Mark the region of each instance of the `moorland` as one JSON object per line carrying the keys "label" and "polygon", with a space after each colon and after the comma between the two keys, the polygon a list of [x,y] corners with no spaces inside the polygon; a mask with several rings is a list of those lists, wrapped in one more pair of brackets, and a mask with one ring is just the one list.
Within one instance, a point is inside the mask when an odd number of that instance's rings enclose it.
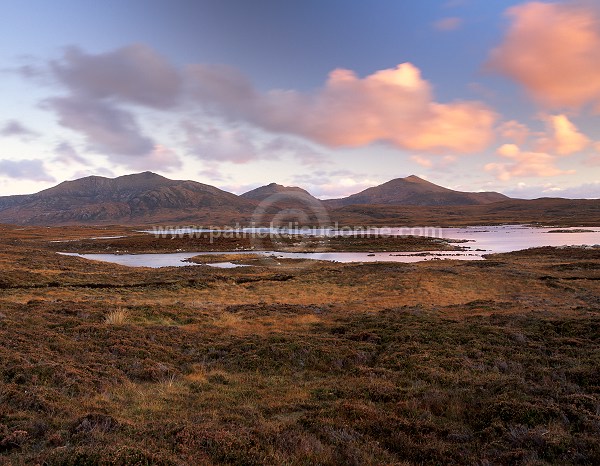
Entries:
{"label": "moorland", "polygon": [[[0,462],[8,464],[118,465],[259,464],[598,464],[600,460],[600,250],[596,248],[539,248],[490,256],[484,261],[425,261],[417,263],[340,263],[284,260],[227,270],[201,265],[155,269],[127,267],[56,254],[60,251],[99,252],[140,252],[186,250],[229,250],[240,237],[209,245],[208,238],[161,238],[133,233],[130,227],[86,227],[58,228],[2,226],[0,242]],[[344,239],[343,247],[352,250],[387,248],[386,240]],[[430,239],[402,238],[404,249],[418,251],[431,246]],[[341,247],[338,239],[330,247]]]}

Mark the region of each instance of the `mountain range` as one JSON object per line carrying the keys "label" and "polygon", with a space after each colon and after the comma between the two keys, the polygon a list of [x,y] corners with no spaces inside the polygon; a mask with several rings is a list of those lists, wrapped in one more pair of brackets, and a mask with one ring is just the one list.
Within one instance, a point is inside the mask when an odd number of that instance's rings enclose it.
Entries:
{"label": "mountain range", "polygon": [[529,201],[512,200],[503,194],[492,192],[463,192],[451,190],[434,184],[413,175],[395,179],[344,198],[320,201],[305,190],[298,187],[288,187],[273,183],[252,190],[240,195],[236,195],[212,186],[193,181],[172,180],[151,172],[145,172],[114,178],[92,176],[65,182],[34,194],[7,196],[0,197],[0,223],[30,225],[107,224],[139,225],[154,223],[177,223],[213,225],[251,222],[258,206],[265,207],[265,212],[274,215],[281,211],[306,210],[308,204],[324,206],[335,219],[337,212],[343,217],[350,213],[377,216],[377,212],[395,212],[405,206],[415,209],[480,206],[495,206],[502,211],[502,204],[511,201],[520,205]]}
{"label": "mountain range", "polygon": [[89,223],[93,224],[120,223],[125,224],[149,221],[198,221],[210,218],[225,218],[249,212],[255,208],[255,204],[236,195],[211,186],[193,181],[182,181],[172,180],[150,172],[121,176],[113,179],[97,176],[91,176],[71,181],[65,181],[51,188],[29,195],[8,196],[0,197],[0,223],[47,225]]}

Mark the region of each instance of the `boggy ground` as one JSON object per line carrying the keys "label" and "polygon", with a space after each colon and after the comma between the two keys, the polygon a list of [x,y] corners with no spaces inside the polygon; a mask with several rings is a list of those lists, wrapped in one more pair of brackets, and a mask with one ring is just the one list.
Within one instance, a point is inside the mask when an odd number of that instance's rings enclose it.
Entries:
{"label": "boggy ground", "polygon": [[56,231],[21,231],[3,235],[0,262],[0,464],[122,465],[253,464],[598,464],[600,460],[600,250],[542,248],[492,257],[482,262],[432,261],[417,263],[344,264],[283,261],[278,265],[222,270],[204,266],[162,269],[135,269],[55,254],[46,243]]}
{"label": "boggy ground", "polygon": [[[131,231],[122,232],[124,236],[111,238],[95,238],[85,237],[92,232],[84,230],[67,240],[54,240],[43,243],[50,250],[65,252],[96,253],[141,253],[174,252],[259,250],[297,252],[370,251],[422,251],[439,250],[450,251],[463,250],[466,244],[464,240],[448,239],[420,236],[390,236],[359,233],[352,236],[340,235],[332,237],[292,235],[265,236],[228,232],[222,234],[201,233],[189,235],[156,235]],[[36,239],[27,238],[21,240],[23,244],[33,243],[40,244]]]}

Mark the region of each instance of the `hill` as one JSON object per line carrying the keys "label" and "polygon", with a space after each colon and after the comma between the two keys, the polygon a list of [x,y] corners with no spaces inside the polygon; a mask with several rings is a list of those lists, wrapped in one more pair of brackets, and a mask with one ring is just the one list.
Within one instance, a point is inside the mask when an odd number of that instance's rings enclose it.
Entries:
{"label": "hill", "polygon": [[331,208],[336,208],[351,205],[369,204],[374,205],[398,205],[433,206],[479,205],[508,200],[508,196],[495,192],[464,192],[451,190],[432,183],[412,175],[405,178],[398,178],[341,199],[333,199],[325,201],[326,205]]}
{"label": "hill", "polygon": [[22,224],[45,224],[50,225],[76,223],[121,223],[125,224],[138,223],[210,219],[216,221],[251,213],[254,209],[254,203],[212,186],[192,181],[180,181],[172,180],[150,172],[144,172],[118,177],[113,179],[97,176],[91,176],[72,181],[66,181],[58,185],[31,195],[10,196],[0,197],[0,221],[5,223]]}
{"label": "hill", "polygon": [[253,223],[261,224],[272,219],[281,225],[291,222],[292,224],[300,219],[304,222],[308,222],[316,225],[327,221],[328,215],[326,206],[318,199],[302,188],[285,186],[275,183],[270,184],[260,187],[242,194],[240,197],[256,202],[257,206],[255,213],[252,219]]}
{"label": "hill", "polygon": [[251,190],[240,195],[240,197],[257,201],[262,201],[273,195],[280,194],[288,196],[292,198],[296,195],[303,197],[309,197],[319,201],[312,196],[309,192],[299,187],[284,186],[276,183],[270,183],[270,184]]}

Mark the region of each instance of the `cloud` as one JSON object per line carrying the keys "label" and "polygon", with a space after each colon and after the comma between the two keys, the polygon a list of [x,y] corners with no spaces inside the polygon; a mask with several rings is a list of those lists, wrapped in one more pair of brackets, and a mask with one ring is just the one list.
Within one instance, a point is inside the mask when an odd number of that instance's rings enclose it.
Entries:
{"label": "cloud", "polygon": [[[59,124],[83,135],[88,146],[87,150],[106,155],[115,162],[134,168],[171,168],[180,166],[181,162],[177,156],[143,133],[130,106],[135,105],[145,108],[164,110],[177,106],[183,91],[183,82],[180,72],[165,59],[151,48],[142,44],[134,44],[101,54],[89,54],[76,47],[67,47],[62,58],[48,63],[53,77],[68,91],[67,95],[46,99],[42,105],[56,113]],[[64,146],[58,155],[64,160],[75,155]]]}
{"label": "cloud", "polygon": [[593,155],[589,155],[583,160],[584,165],[591,167],[600,167],[600,155],[594,154]]}
{"label": "cloud", "polygon": [[270,160],[280,159],[285,156],[295,158],[304,164],[309,165],[324,163],[324,154],[305,143],[286,136],[271,137],[263,134],[257,134],[256,130],[238,125],[226,125],[205,120],[199,123],[187,120],[180,123],[185,135],[187,148],[191,153],[204,160],[216,162],[229,162],[241,164],[263,159]]}
{"label": "cloud", "polygon": [[[184,145],[190,153],[204,160],[221,162],[246,163],[254,160],[292,157],[307,165],[323,164],[327,157],[310,142],[333,147],[359,147],[381,142],[420,154],[474,153],[486,148],[494,138],[493,126],[497,117],[494,111],[477,101],[458,101],[443,103],[435,101],[430,83],[421,77],[420,70],[410,63],[403,63],[394,68],[381,70],[365,77],[359,77],[349,70],[335,69],[321,88],[311,92],[288,90],[258,91],[239,70],[223,65],[189,64],[182,73],[162,56],[146,45],[136,44],[104,53],[92,54],[75,47],[68,47],[61,58],[48,63],[51,76],[65,89],[66,94],[47,98],[42,105],[56,114],[59,124],[82,135],[87,145],[86,150],[104,154],[116,163],[137,167],[145,162],[152,165],[161,160],[176,167],[178,158],[155,150],[161,142],[145,134],[137,120],[144,109],[201,113],[220,123],[194,122],[190,116],[182,126]],[[59,157],[73,156],[62,152]]]}
{"label": "cloud", "polygon": [[35,80],[39,79],[41,82],[45,82],[44,79],[46,75],[46,71],[44,67],[37,64],[25,64],[14,68],[4,68],[2,71],[16,74],[22,77],[29,79]]}
{"label": "cloud", "polygon": [[113,98],[122,102],[128,102],[158,109],[173,107],[177,102],[182,89],[182,81],[179,72],[164,58],[151,48],[142,44],[134,44],[109,52],[95,55],[86,53],[77,47],[68,47],[61,60],[51,61],[50,66],[56,78],[74,94],[89,99],[102,99]]}
{"label": "cloud", "polygon": [[595,148],[596,153],[588,154],[588,155],[584,160],[584,165],[592,167],[600,166],[600,142],[596,142],[593,144],[594,150]]}
{"label": "cloud", "polygon": [[539,152],[550,153],[554,155],[567,156],[582,151],[590,145],[591,141],[586,135],[582,134],[573,122],[564,114],[549,115],[543,114],[539,118],[546,123],[546,130],[543,132],[532,132],[528,126],[515,120],[507,121],[498,126],[497,131],[499,136],[504,140],[522,146],[532,137],[537,138],[532,141],[534,148],[534,152]]}
{"label": "cloud", "polygon": [[123,158],[119,160],[120,163],[130,168],[138,170],[148,170],[157,169],[169,171],[181,168],[182,164],[181,160],[174,150],[164,146],[157,144],[150,153],[143,157]]}
{"label": "cloud", "polygon": [[92,168],[88,168],[79,170],[72,174],[68,179],[71,180],[76,180],[80,178],[91,176],[101,176],[109,178],[113,178],[117,176],[113,171],[105,167],[94,167]]}
{"label": "cloud", "polygon": [[421,166],[426,168],[438,170],[447,169],[451,165],[455,163],[458,157],[451,155],[446,155],[440,158],[438,156],[434,159],[431,157],[426,157],[421,155],[415,154],[416,155],[411,155],[410,159],[414,162]]}
{"label": "cloud", "polygon": [[181,125],[185,135],[187,149],[194,155],[201,159],[210,161],[229,162],[240,164],[246,163],[263,158],[276,158],[275,154],[260,151],[249,130],[238,127],[229,127],[215,123],[203,122],[199,124],[189,121],[183,121]]}
{"label": "cloud", "polygon": [[600,112],[600,15],[598,10],[591,2],[572,1],[552,3],[531,2],[516,6],[507,10],[511,23],[503,42],[491,52],[488,65],[490,69],[508,76],[521,84],[537,100],[548,107],[561,107],[578,108],[592,102]]}
{"label": "cloud", "polygon": [[22,180],[53,182],[56,180],[46,172],[46,168],[41,160],[35,159],[27,159],[16,161],[4,159],[6,160],[0,160],[0,174],[12,178]]}
{"label": "cloud", "polygon": [[260,96],[251,83],[240,71],[233,67],[225,65],[218,65],[194,64],[188,66],[186,76],[189,82],[191,94],[204,106],[218,113],[225,109],[230,117],[241,118],[255,109]]}
{"label": "cloud", "polygon": [[451,150],[456,153],[472,153],[484,149],[493,139],[493,125],[497,115],[482,103],[470,101],[459,101],[445,104],[434,102],[430,84],[420,76],[420,71],[410,63],[404,63],[393,69],[380,70],[364,78],[359,78],[350,70],[338,69],[331,72],[324,87],[313,93],[302,93],[295,91],[275,90],[260,94],[242,74],[229,67],[206,65],[192,65],[187,69],[194,97],[204,108],[230,120],[247,122],[272,132],[298,135],[321,144],[335,147],[344,146],[357,147],[384,140],[402,149],[437,153]]}
{"label": "cloud", "polygon": [[[181,168],[182,164],[181,160],[173,150],[157,144],[150,152],[143,157],[131,157],[119,158],[113,161],[119,164],[133,169],[140,170],[158,169],[167,170],[177,168]],[[71,166],[77,164],[87,166],[86,170],[79,170],[78,173],[85,173],[84,177],[93,174],[101,174],[100,172],[106,170],[102,167],[97,167],[90,168],[90,161],[79,154],[69,142],[63,141],[56,145],[53,152],[57,155],[52,161]],[[113,173],[109,171],[105,173]]]}
{"label": "cloud", "polygon": [[570,121],[566,115],[561,114],[559,115],[551,115],[543,117],[547,124],[549,135],[538,140],[538,149],[542,151],[550,151],[560,155],[569,155],[584,150],[590,143],[589,138],[581,133],[574,124]]}
{"label": "cloud", "polygon": [[587,183],[573,187],[562,188],[562,187],[554,191],[557,195],[561,197],[572,198],[581,198],[598,199],[600,196],[600,181],[595,181],[597,182]]}
{"label": "cloud", "polygon": [[467,86],[470,91],[475,94],[483,97],[489,101],[498,100],[498,94],[496,90],[494,90],[479,82],[470,82]]}
{"label": "cloud", "polygon": [[504,139],[515,143],[521,145],[525,143],[530,134],[530,129],[525,125],[515,120],[511,120],[502,123],[498,128],[498,132],[500,136]]}
{"label": "cloud", "polygon": [[417,164],[426,168],[432,168],[433,166],[433,161],[429,158],[419,155],[411,155],[410,159]]}
{"label": "cloud", "polygon": [[511,162],[501,163],[489,163],[485,165],[484,169],[489,172],[493,172],[499,180],[507,181],[514,177],[548,177],[574,173],[574,170],[562,170],[555,166],[555,157],[547,153],[522,151],[517,145],[511,144],[504,144],[497,150],[497,154],[502,157],[509,159]]}
{"label": "cloud", "polygon": [[456,17],[446,17],[434,22],[433,25],[434,29],[445,32],[457,30],[462,26],[463,22],[462,18]]}
{"label": "cloud", "polygon": [[7,137],[19,137],[25,139],[30,139],[38,136],[38,133],[28,128],[24,125],[16,120],[8,120],[0,129],[0,136]]}
{"label": "cloud", "polygon": [[56,145],[54,149],[54,153],[56,154],[55,161],[65,164],[77,163],[80,164],[86,164],[87,162],[73,147],[69,142],[63,141]]}
{"label": "cloud", "polygon": [[576,199],[586,198],[589,199],[598,199],[600,191],[600,181],[587,183],[577,186],[567,187],[563,187],[550,183],[539,185],[528,185],[524,183],[519,183],[512,189],[503,192],[510,197],[523,198],[558,197]]}
{"label": "cloud", "polygon": [[76,96],[49,98],[43,104],[48,108],[52,109],[58,115],[60,124],[84,135],[90,150],[108,155],[142,156],[150,153],[153,149],[155,144],[151,139],[143,135],[133,115],[129,112],[118,108],[108,103],[97,100],[80,98]]}
{"label": "cloud", "polygon": [[[204,168],[198,172],[200,176],[207,178],[210,182],[209,185],[216,181],[219,182],[224,182],[229,180],[229,177],[222,172],[219,167],[218,163],[209,161],[204,163]],[[237,191],[240,192],[245,192],[243,191]],[[258,187],[257,185],[253,187]]]}
{"label": "cloud", "polygon": [[297,175],[293,177],[293,183],[298,185],[305,189],[314,196],[318,198],[335,198],[344,197],[361,191],[365,189],[382,183],[381,181],[369,178],[369,176],[362,174],[358,174],[348,170],[338,170],[328,171],[318,170],[309,174]]}
{"label": "cloud", "polygon": [[289,137],[281,136],[272,139],[265,144],[263,148],[265,152],[287,156],[295,158],[301,163],[305,165],[316,165],[326,163],[327,161],[324,153],[305,143]]}

